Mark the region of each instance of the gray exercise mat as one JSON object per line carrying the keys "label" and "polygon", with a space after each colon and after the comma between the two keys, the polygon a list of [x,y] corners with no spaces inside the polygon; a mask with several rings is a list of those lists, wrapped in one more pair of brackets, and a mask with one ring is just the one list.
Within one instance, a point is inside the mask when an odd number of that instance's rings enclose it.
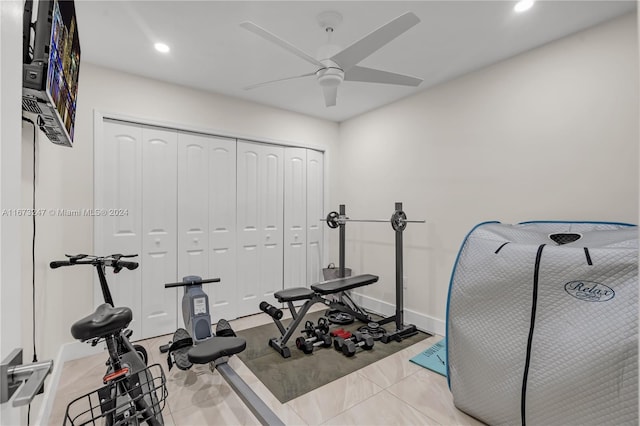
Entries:
{"label": "gray exercise mat", "polygon": [[[302,335],[301,330],[304,326],[304,320],[287,344],[291,350],[291,357],[286,359],[267,344],[269,339],[280,335],[274,323],[235,332],[247,340],[247,349],[238,355],[247,366],[281,403],[285,403],[300,396],[414,344],[430,336],[421,332],[401,342],[392,342],[387,344],[377,341],[373,349],[369,351],[359,350],[353,357],[349,358],[334,350],[333,346],[329,348],[316,348],[312,354],[306,355],[295,347],[295,338]],[[305,319],[317,323],[318,319],[323,315],[324,311],[308,313]],[[346,326],[334,326],[354,331],[364,323],[356,322]],[[286,320],[282,323],[287,326],[290,320]],[[391,330],[392,325],[388,324],[386,328]]]}

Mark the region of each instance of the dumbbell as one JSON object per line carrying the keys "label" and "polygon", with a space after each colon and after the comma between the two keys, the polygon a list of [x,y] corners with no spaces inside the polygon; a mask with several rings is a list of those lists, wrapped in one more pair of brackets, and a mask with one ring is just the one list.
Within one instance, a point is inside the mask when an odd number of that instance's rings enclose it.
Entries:
{"label": "dumbbell", "polygon": [[343,339],[351,338],[352,334],[350,331],[340,328],[335,330],[334,330],[330,332],[331,337],[339,337]]}
{"label": "dumbbell", "polygon": [[348,340],[358,340],[357,335],[363,334],[358,332],[352,333],[349,331],[343,329],[341,334],[339,330],[337,330],[339,334],[335,336],[333,344],[334,344],[334,349],[339,352],[342,352],[344,344]]}
{"label": "dumbbell", "polygon": [[306,338],[301,336],[297,338],[295,342],[297,348],[301,350],[306,354],[312,353],[314,348],[319,346],[326,347],[331,346],[332,338],[327,334],[318,334],[318,335]]}
{"label": "dumbbell", "polygon": [[365,350],[371,350],[374,345],[374,340],[370,335],[363,333],[356,332],[352,338],[348,339],[344,339],[341,349],[343,354],[348,357],[352,357],[356,352],[357,348],[360,347]]}
{"label": "dumbbell", "polygon": [[[321,317],[318,319],[318,323],[317,325],[314,329],[314,333],[327,334],[329,333],[329,323],[326,317]],[[313,327],[313,322],[309,321],[305,324],[305,328],[308,324],[312,329]]]}

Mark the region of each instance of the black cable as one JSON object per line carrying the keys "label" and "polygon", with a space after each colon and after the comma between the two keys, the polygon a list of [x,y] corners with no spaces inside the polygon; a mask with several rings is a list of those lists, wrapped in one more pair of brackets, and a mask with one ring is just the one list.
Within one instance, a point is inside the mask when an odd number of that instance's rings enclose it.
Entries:
{"label": "black cable", "polygon": [[[33,350],[33,363],[37,362],[36,339],[36,316],[35,281],[35,251],[36,229],[36,179],[36,126],[34,122],[26,117],[22,117],[22,120],[30,123],[33,127],[33,171],[32,194],[32,212],[31,210],[33,232],[32,233],[32,245],[31,249],[32,259],[32,328]],[[30,413],[31,405],[29,403],[27,415],[27,425],[30,425]]]}
{"label": "black cable", "polygon": [[34,124],[33,143],[33,170],[32,193],[32,248],[31,246],[32,256],[32,326],[33,332],[32,336],[33,340],[33,361],[34,363],[38,361],[36,347],[36,296],[35,289],[36,291],[35,282],[35,253],[36,231],[36,137],[35,139],[36,130]]}
{"label": "black cable", "polygon": [[34,363],[38,361],[36,347],[36,323],[35,319],[36,313],[35,290],[35,251],[36,229],[36,127],[34,122],[26,117],[22,117],[22,120],[30,123],[33,127],[33,170],[32,193],[32,209],[31,213],[32,221],[32,245],[31,249],[32,261],[32,328],[33,350],[33,361]]}

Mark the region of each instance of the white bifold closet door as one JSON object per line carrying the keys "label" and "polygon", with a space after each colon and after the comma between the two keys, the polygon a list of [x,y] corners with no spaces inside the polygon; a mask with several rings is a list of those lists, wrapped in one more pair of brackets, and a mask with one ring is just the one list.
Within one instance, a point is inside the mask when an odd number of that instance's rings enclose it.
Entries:
{"label": "white bifold closet door", "polygon": [[306,181],[307,209],[307,222],[306,234],[307,242],[306,254],[307,258],[306,265],[306,282],[308,286],[315,283],[323,280],[322,268],[327,265],[322,265],[324,245],[323,243],[324,239],[323,232],[326,226],[324,220],[320,220],[327,214],[324,211],[324,172],[323,153],[311,149],[307,150],[307,177]]}
{"label": "white bifold closet door", "polygon": [[[96,216],[95,221],[95,247],[100,251],[99,255],[119,253],[126,254],[138,254],[139,268],[133,271],[125,270],[116,275],[109,270],[107,276],[115,305],[131,307],[135,316],[129,327],[133,332],[133,339],[139,339],[169,333],[175,328],[176,314],[174,297],[162,287],[165,281],[176,279],[176,211],[175,207],[176,189],[176,139],[175,132],[115,121],[105,120],[103,124],[103,141],[95,146],[95,208],[117,213]],[[94,296],[96,304],[104,303],[97,278]]]}
{"label": "white bifold closet door", "polygon": [[177,169],[175,161],[177,150],[177,136],[176,132],[144,127],[143,132],[142,164],[142,250],[140,259],[142,276],[141,301],[141,337],[145,338],[170,333],[175,330],[176,316],[174,291],[163,288],[165,283],[176,279],[176,213],[175,202],[177,191]]}
{"label": "white bifold closet door", "polygon": [[[140,268],[115,275],[108,270],[108,278],[115,305],[131,307],[135,318],[130,325],[136,340],[171,333],[183,323],[181,312],[182,289],[164,289],[164,283],[182,280],[187,275],[221,279],[220,283],[204,285],[209,298],[212,322],[257,313],[262,299],[276,305],[273,293],[284,288],[309,285],[321,280],[323,252],[323,154],[314,150],[257,143],[162,128],[103,118],[101,138],[95,145],[94,207],[117,213],[95,217],[95,248],[99,255],[118,253],[139,255]],[[99,284],[95,278],[95,305],[103,303]]]}
{"label": "white bifold closet door", "polygon": [[[203,289],[209,295],[210,311],[213,323],[222,318],[235,318],[236,302],[235,279],[235,232],[236,210],[235,206],[236,150],[234,140],[179,132],[178,137],[178,258],[178,270],[179,280],[188,275],[195,275],[204,278],[221,278],[221,283],[204,284]],[[181,301],[184,290],[178,289],[178,311],[181,312]]]}
{"label": "white bifold closet door", "polygon": [[301,148],[285,148],[284,191],[284,288],[307,286],[307,149]]}
{"label": "white bifold closet door", "polygon": [[215,324],[220,319],[234,319],[238,317],[236,265],[236,145],[235,140],[209,137],[209,168],[210,172],[209,195],[209,261],[210,275],[222,279],[219,283],[212,284],[214,290],[209,293],[212,320]]}
{"label": "white bifold closet door", "polygon": [[[178,281],[182,281],[185,276],[199,276],[203,278],[211,278],[209,271],[208,259],[209,247],[209,210],[208,189],[209,183],[208,144],[204,137],[191,134],[180,134],[179,138],[177,159],[178,169],[178,194],[177,199],[178,221]],[[182,317],[181,301],[185,288],[177,288],[177,309],[179,313],[178,326],[185,327]],[[211,294],[211,284],[206,284],[202,287],[207,294]]]}
{"label": "white bifold closet door", "polygon": [[273,293],[283,288],[283,199],[284,147],[238,141],[237,146],[237,285],[238,317],[258,312],[259,303],[263,300],[276,304]]}

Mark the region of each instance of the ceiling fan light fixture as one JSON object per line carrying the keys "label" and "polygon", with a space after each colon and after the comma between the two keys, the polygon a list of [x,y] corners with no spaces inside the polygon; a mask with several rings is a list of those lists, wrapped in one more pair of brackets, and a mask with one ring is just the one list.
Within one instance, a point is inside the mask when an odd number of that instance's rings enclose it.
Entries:
{"label": "ceiling fan light fixture", "polygon": [[340,68],[328,68],[322,69],[317,72],[317,79],[318,83],[322,86],[327,86],[331,87],[340,85],[344,79],[344,73]]}
{"label": "ceiling fan light fixture", "polygon": [[520,0],[514,7],[514,11],[518,13],[520,13],[524,12],[528,10],[532,7],[535,2],[534,0]]}
{"label": "ceiling fan light fixture", "polygon": [[158,52],[163,53],[168,53],[170,50],[169,46],[167,44],[160,42],[158,42],[154,44],[154,47]]}

